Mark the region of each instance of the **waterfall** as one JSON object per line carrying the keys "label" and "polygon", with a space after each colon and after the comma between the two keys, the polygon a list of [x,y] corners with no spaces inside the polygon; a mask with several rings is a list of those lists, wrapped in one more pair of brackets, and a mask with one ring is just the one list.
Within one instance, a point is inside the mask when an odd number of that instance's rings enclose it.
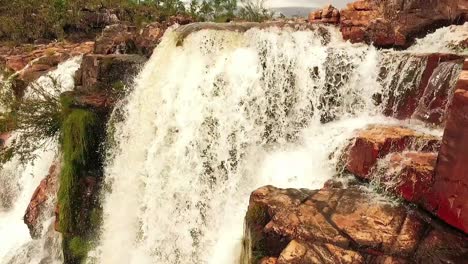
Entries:
{"label": "waterfall", "polygon": [[[55,139],[50,139],[51,144],[47,144],[35,151],[36,159],[25,164],[20,163],[18,157],[14,157],[0,168],[0,264],[43,264],[62,263],[61,242],[61,236],[53,230],[54,220],[53,214],[55,206],[55,198],[49,199],[44,214],[49,217],[41,220],[42,231],[38,239],[32,239],[28,229],[23,220],[26,209],[35,190],[41,181],[48,173],[49,168],[57,157],[58,143]],[[74,88],[74,74],[81,63],[80,55],[58,65],[57,69],[38,79],[35,83],[46,89],[46,91],[51,93],[68,91]],[[25,96],[35,96],[27,92]]]}
{"label": "waterfall", "polygon": [[[335,174],[340,150],[346,145],[354,130],[372,123],[399,124],[404,122],[382,116],[386,104],[395,91],[403,91],[419,84],[425,61],[422,57],[408,59],[410,55],[397,52],[381,52],[372,46],[351,44],[343,41],[337,28],[317,26],[309,29],[294,30],[290,28],[253,28],[244,30],[200,29],[187,35],[184,27],[166,33],[161,43],[136,79],[132,91],[115,112],[109,124],[113,145],[109,150],[105,168],[106,188],[104,203],[104,222],[99,246],[90,255],[90,263],[114,264],[143,263],[238,263],[242,244],[243,222],[250,192],[261,186],[269,184],[284,188],[290,187],[318,189]],[[417,121],[412,121],[411,126],[417,126]]]}

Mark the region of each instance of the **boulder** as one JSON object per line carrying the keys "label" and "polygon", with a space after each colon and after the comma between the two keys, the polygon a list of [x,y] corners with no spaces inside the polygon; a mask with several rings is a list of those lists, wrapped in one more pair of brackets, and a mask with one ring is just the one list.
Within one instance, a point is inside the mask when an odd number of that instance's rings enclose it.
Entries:
{"label": "boulder", "polygon": [[58,180],[61,169],[60,162],[56,161],[50,166],[48,175],[41,182],[33,194],[24,216],[24,221],[28,228],[32,237],[37,238],[41,235],[43,226],[41,225],[43,220],[44,220],[48,217],[53,217],[53,212],[46,209],[50,208],[49,203],[52,203],[55,198],[57,194],[58,188]]}
{"label": "boulder", "polygon": [[[245,220],[251,251],[263,261],[270,260],[279,264],[346,263],[413,263],[413,259],[417,256],[420,263],[426,263],[437,257],[448,263],[458,263],[453,261],[468,256],[468,241],[465,235],[445,226],[434,223],[430,218],[424,217],[417,211],[410,211],[402,205],[398,205],[384,197],[369,191],[366,187],[357,185],[346,188],[336,188],[332,187],[314,191],[303,189],[281,189],[271,186],[262,187],[252,193]],[[432,242],[431,233],[437,233],[440,241]],[[452,254],[446,254],[435,249],[443,248]],[[270,241],[272,237],[281,238],[282,241]],[[421,253],[432,251],[433,255]]]}
{"label": "boulder", "polygon": [[370,179],[369,174],[379,158],[381,158],[392,152],[397,152],[405,150],[420,150],[432,152],[437,150],[440,142],[437,137],[417,132],[408,128],[397,126],[372,125],[365,129],[357,131],[352,143],[346,148],[344,155],[345,168],[350,172],[363,179]]}
{"label": "boulder", "polygon": [[468,12],[468,6],[465,0],[442,0],[438,1],[416,0],[409,1],[397,0],[388,1],[372,0],[359,0],[349,4],[346,8],[340,12],[341,17],[340,26],[344,39],[353,42],[363,42],[372,43],[377,46],[382,47],[407,47],[411,44],[415,37],[417,37],[439,27],[459,22],[462,22]]}

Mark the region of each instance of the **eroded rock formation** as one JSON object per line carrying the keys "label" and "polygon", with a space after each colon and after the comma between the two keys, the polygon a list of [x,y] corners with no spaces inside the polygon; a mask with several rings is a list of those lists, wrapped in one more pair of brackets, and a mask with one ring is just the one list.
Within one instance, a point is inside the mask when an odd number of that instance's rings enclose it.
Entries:
{"label": "eroded rock formation", "polygon": [[408,47],[416,37],[426,34],[427,32],[436,28],[454,23],[463,23],[466,19],[466,15],[468,12],[468,3],[464,0],[442,0],[438,1],[416,0],[407,1],[401,0],[392,0],[388,1],[374,0],[359,0],[355,2],[348,4],[347,8],[340,11],[341,19],[340,26],[344,38],[348,39],[352,42],[363,42],[372,43],[377,46],[384,47]]}

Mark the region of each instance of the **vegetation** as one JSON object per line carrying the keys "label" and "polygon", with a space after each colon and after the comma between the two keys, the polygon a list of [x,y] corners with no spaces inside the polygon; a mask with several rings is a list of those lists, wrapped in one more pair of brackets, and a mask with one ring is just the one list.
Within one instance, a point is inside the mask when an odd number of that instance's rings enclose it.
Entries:
{"label": "vegetation", "polygon": [[248,21],[261,22],[272,18],[274,14],[272,14],[274,13],[266,8],[265,7],[265,0],[241,0],[241,8],[239,9],[238,16],[242,19]]}
{"label": "vegetation", "polygon": [[3,109],[0,110],[0,133],[6,132],[14,130],[18,132],[7,149],[3,149],[0,153],[0,163],[8,161],[13,153],[19,158],[21,162],[32,161],[35,157],[35,151],[57,139],[64,113],[62,110],[61,101],[59,97],[60,92],[58,82],[49,76],[50,82],[33,83],[29,86],[27,94],[21,99],[15,96],[10,86],[10,82],[5,82],[0,88],[0,103]]}
{"label": "vegetation", "polygon": [[217,0],[193,0],[189,3],[179,0],[17,0],[13,1],[7,1],[0,6],[0,41],[18,43],[28,43],[40,40],[53,40],[87,36],[92,37],[102,29],[105,18],[95,19],[90,18],[90,13],[99,16],[111,15],[105,11],[110,10],[119,20],[126,21],[138,26],[155,21],[162,21],[173,15],[186,15],[200,21],[208,21],[225,22],[237,18],[249,21],[261,21],[271,18],[272,14],[264,6],[265,0]]}

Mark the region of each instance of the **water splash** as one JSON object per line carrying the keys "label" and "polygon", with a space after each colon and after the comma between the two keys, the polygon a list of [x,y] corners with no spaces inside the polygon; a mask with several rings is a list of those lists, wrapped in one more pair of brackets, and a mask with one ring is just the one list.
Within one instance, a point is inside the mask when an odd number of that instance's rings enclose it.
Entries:
{"label": "water splash", "polygon": [[437,30],[433,33],[428,35],[421,39],[417,39],[415,44],[407,50],[411,52],[422,53],[452,53],[459,54],[464,56],[468,56],[468,49],[466,41],[468,38],[468,21],[464,25],[454,25],[441,28]]}

